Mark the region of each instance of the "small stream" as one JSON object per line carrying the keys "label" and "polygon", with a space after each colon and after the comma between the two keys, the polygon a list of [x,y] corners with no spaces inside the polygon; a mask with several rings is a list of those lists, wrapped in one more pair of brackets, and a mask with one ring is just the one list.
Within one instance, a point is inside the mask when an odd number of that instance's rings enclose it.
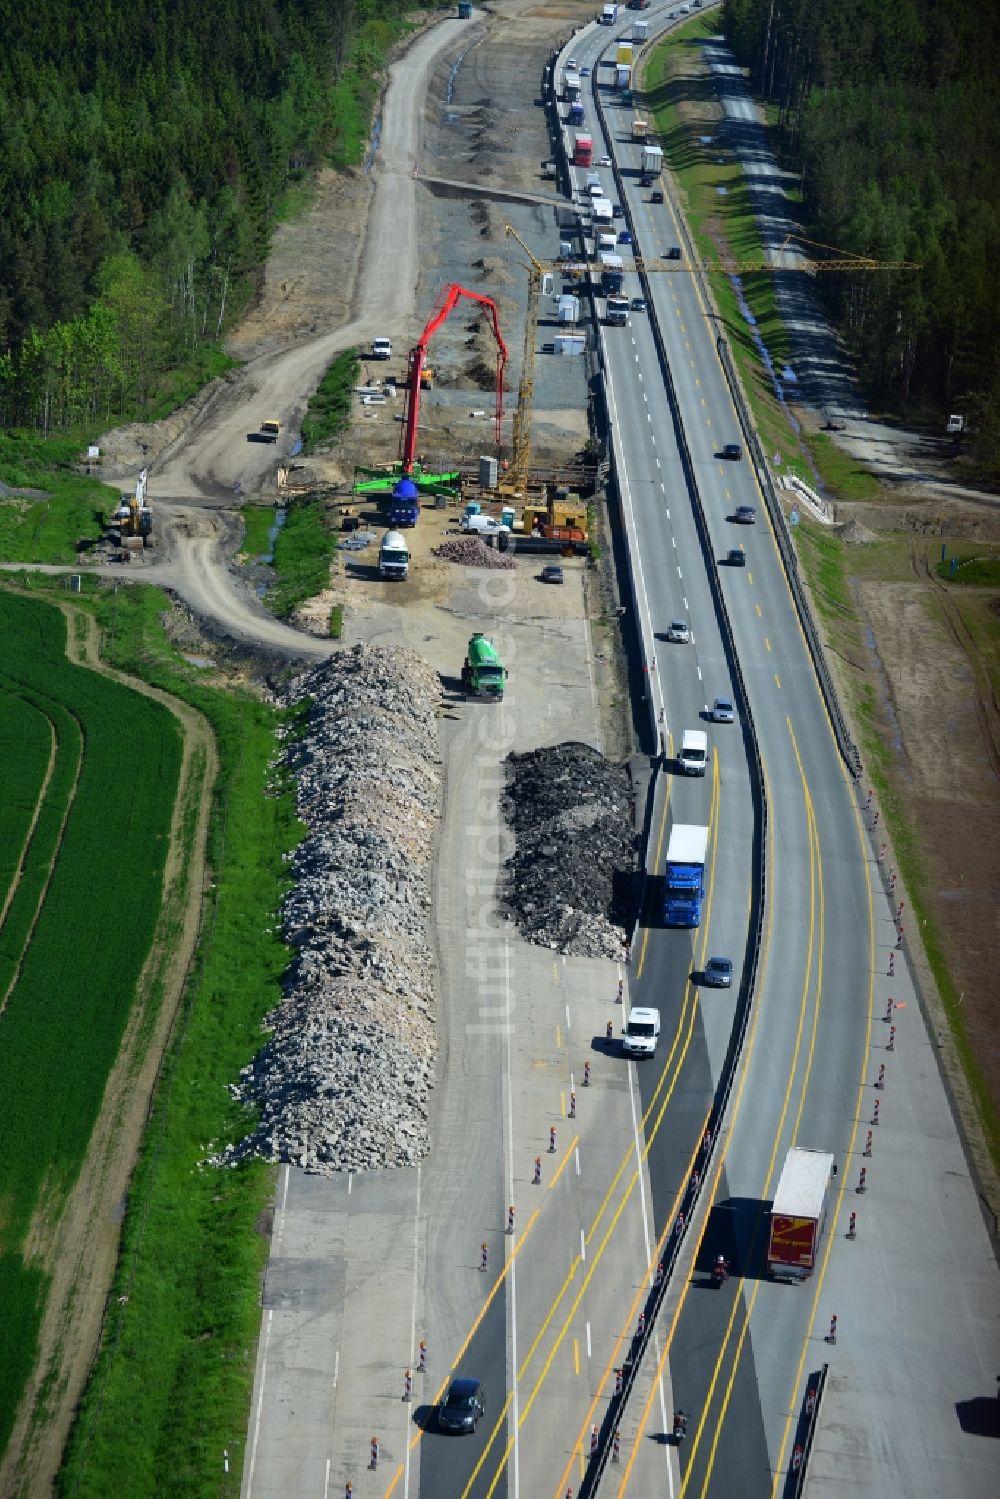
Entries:
{"label": "small stream", "polygon": [[[275,512],[275,518],[268,532],[267,542],[268,550],[254,559],[257,565],[273,565],[274,559],[274,550],[277,537],[287,518],[287,511],[285,507],[278,507]],[[263,598],[268,590],[269,584],[265,581],[259,580],[254,587],[258,598]]]}
{"label": "small stream", "polygon": [[[445,101],[448,106],[454,102],[454,96],[456,80],[468,49],[465,49],[450,67]],[[455,124],[459,122],[459,116],[456,112],[448,110],[445,114],[444,119],[446,124]]]}

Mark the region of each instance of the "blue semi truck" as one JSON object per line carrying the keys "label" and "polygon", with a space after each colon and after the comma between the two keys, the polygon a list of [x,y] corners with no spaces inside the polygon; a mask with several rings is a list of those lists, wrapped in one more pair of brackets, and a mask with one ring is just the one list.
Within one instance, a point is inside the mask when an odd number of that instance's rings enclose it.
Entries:
{"label": "blue semi truck", "polygon": [[708,827],[676,823],[672,828],[668,845],[665,871],[664,924],[669,927],[697,928],[700,924],[702,903],[705,893],[705,867],[708,837]]}

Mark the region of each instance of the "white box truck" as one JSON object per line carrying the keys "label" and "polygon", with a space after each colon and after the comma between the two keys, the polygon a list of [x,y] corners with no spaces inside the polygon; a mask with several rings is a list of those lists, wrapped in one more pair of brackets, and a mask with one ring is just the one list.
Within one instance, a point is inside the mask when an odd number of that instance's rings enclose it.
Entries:
{"label": "white box truck", "polygon": [[788,1151],[772,1204],[767,1259],[767,1271],[773,1279],[797,1282],[809,1278],[816,1266],[833,1174],[834,1158],[831,1152],[792,1146]]}
{"label": "white box truck", "polygon": [[655,1053],[660,1031],[660,1013],[658,1009],[647,1007],[634,1007],[630,1012],[623,1033],[623,1050],[627,1056],[644,1057],[652,1057]]}

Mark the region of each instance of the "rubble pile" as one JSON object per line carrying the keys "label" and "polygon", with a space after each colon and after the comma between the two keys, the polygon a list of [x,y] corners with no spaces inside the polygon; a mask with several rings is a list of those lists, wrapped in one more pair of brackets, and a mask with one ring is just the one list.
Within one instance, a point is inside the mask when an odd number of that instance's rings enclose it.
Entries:
{"label": "rubble pile", "polygon": [[619,958],[632,905],[635,866],[634,795],[628,767],[611,763],[589,745],[569,741],[555,747],[508,755],[502,810],[515,838],[515,851],[504,868],[499,896],[500,911],[515,923],[527,939],[562,952],[585,956]]}
{"label": "rubble pile", "polygon": [[489,546],[480,538],[474,535],[450,537],[432,551],[436,557],[463,565],[502,570],[512,570],[516,568],[515,558],[509,554],[500,552]]}
{"label": "rubble pile", "polygon": [[285,762],[297,779],[297,811],[309,831],[290,859],[295,884],[282,906],[282,933],[295,950],[283,1003],[266,1018],[271,1037],[232,1091],[239,1100],[260,1110],[260,1122],[250,1135],[216,1159],[223,1165],[254,1155],[288,1162],[320,1174],[414,1163],[428,1151],[429,1090],[434,1086],[435,976],[428,929],[434,837],[442,790],[435,710],[440,698],[440,678],[419,656],[399,647],[358,646],[316,666],[293,682],[283,698],[287,704],[312,699],[305,735],[287,744]]}

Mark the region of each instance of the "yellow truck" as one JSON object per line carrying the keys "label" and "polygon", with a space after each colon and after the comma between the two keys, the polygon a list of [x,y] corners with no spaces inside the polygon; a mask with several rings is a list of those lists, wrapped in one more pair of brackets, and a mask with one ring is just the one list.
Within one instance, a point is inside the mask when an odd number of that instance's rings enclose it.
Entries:
{"label": "yellow truck", "polygon": [[280,421],[273,419],[266,419],[261,423],[259,431],[259,439],[265,442],[272,443],[276,442],[280,434],[281,429],[281,425]]}
{"label": "yellow truck", "polygon": [[634,142],[645,142],[649,133],[649,124],[643,117],[635,117],[632,122],[631,133],[631,140]]}

